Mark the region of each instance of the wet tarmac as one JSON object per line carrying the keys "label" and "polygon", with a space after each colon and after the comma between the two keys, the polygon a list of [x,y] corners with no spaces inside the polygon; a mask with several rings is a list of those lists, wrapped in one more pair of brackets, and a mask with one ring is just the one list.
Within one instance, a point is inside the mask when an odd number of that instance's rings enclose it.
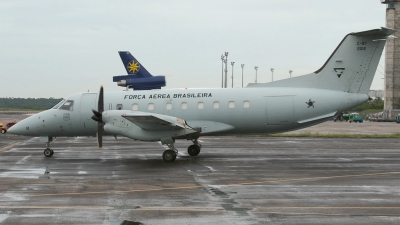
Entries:
{"label": "wet tarmac", "polygon": [[190,157],[185,150],[192,142],[180,140],[175,143],[180,152],[175,162],[166,164],[161,157],[164,147],[157,143],[136,142],[130,139],[105,137],[103,150],[97,150],[95,137],[57,138],[51,145],[55,152],[51,159],[43,156],[44,144],[39,142],[39,138],[23,137],[6,134],[0,137],[0,224],[280,224],[400,224],[400,139],[344,139],[322,138],[294,138],[202,137],[203,148],[199,156]]}

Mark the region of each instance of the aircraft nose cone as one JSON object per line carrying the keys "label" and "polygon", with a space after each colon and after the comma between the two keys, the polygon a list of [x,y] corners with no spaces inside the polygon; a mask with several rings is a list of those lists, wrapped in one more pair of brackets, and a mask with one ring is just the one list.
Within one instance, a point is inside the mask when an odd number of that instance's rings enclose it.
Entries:
{"label": "aircraft nose cone", "polygon": [[13,126],[6,131],[9,133],[16,134],[14,133],[15,131],[15,126],[17,125],[15,125]]}
{"label": "aircraft nose cone", "polygon": [[22,130],[21,124],[18,124],[18,123],[14,125],[7,130],[7,133],[15,134],[19,135],[23,135],[23,131],[25,130]]}

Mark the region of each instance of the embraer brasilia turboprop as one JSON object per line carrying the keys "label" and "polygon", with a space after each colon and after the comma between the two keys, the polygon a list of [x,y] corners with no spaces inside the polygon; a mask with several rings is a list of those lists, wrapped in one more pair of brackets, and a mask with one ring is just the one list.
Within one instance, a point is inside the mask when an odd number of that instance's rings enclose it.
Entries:
{"label": "embraer brasilia turboprop", "polygon": [[276,133],[299,129],[320,123],[368,100],[368,93],[387,38],[397,31],[387,28],[372,30],[348,34],[320,69],[310,74],[274,82],[254,85],[246,88],[222,89],[179,89],[165,90],[108,92],[104,94],[102,87],[99,93],[78,93],[71,95],[51,109],[39,113],[21,121],[8,130],[9,133],[31,136],[40,136],[40,140],[48,145],[44,152],[45,156],[50,157],[54,152],[48,147],[53,137],[68,136],[92,136],[97,134],[99,147],[102,147],[102,135],[117,135],[143,141],[159,141],[170,148],[163,153],[163,160],[169,162],[174,161],[178,152],[174,146],[175,139],[186,139],[194,142],[188,149],[189,155],[194,156],[200,154],[201,146],[198,141],[199,136],[244,133]]}

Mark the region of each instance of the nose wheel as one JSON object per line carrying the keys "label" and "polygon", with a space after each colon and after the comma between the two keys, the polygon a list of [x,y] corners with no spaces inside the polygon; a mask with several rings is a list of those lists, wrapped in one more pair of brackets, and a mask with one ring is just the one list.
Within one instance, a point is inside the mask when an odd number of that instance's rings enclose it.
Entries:
{"label": "nose wheel", "polygon": [[47,157],[52,157],[54,153],[54,151],[52,149],[48,148],[47,147],[44,151],[44,155]]}
{"label": "nose wheel", "polygon": [[46,149],[44,151],[44,155],[47,157],[52,157],[54,153],[54,152],[50,147],[49,149],[50,142],[46,142]]}

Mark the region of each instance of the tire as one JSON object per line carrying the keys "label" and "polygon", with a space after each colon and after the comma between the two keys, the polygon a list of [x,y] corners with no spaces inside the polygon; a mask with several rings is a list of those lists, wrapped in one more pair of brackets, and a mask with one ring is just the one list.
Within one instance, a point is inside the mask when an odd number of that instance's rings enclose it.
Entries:
{"label": "tire", "polygon": [[166,162],[172,162],[176,159],[176,155],[174,151],[172,150],[165,150],[163,154],[163,160]]}
{"label": "tire", "polygon": [[4,134],[8,131],[6,130],[1,130],[1,133]]}
{"label": "tire", "polygon": [[200,147],[196,145],[191,145],[187,148],[189,149],[187,150],[189,155],[192,156],[197,156],[200,152]]}
{"label": "tire", "polygon": [[47,147],[44,151],[44,155],[47,157],[51,157],[52,155],[52,150],[48,148]]}

